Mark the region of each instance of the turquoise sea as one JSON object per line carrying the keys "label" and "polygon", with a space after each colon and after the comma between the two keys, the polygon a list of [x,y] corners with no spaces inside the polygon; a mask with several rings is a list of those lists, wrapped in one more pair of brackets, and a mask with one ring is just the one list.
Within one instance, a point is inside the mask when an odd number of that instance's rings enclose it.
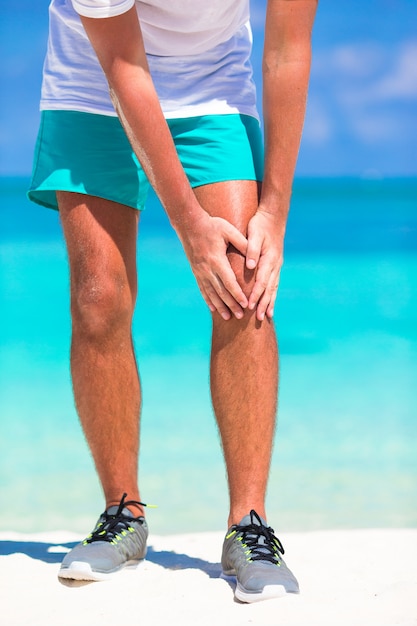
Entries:
{"label": "turquoise sea", "polygon": [[[277,530],[417,526],[417,180],[301,179],[296,181],[286,243],[286,256],[275,315],[282,357],[278,426],[268,501],[269,518]],[[34,531],[65,529],[86,533],[103,507],[101,493],[73,405],[68,362],[70,330],[67,265],[57,213],[31,205],[25,198],[26,179],[0,179],[0,500],[1,504],[0,530]],[[134,332],[144,392],[140,472],[143,500],[159,505],[147,515],[153,532],[162,534],[224,529],[227,510],[227,494],[222,457],[208,393],[208,366],[210,319],[180,247],[154,197],[142,217],[139,248],[140,293]]]}

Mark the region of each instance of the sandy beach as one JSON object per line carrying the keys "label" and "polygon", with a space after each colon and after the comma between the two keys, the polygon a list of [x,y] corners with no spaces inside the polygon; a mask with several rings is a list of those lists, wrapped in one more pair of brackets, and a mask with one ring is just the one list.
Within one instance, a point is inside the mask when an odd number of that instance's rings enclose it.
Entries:
{"label": "sandy beach", "polygon": [[234,601],[232,586],[220,577],[219,559],[223,536],[222,532],[168,536],[150,536],[147,560],[135,569],[122,571],[109,581],[69,587],[58,583],[57,574],[62,556],[80,537],[67,532],[25,535],[14,533],[0,533],[0,555],[1,621],[2,626],[66,626],[98,624],[142,623],[148,626],[167,624],[198,626],[217,624],[231,626],[254,624],[261,626],[283,625],[292,626],[417,626],[417,529],[368,529],[293,533],[282,536],[288,564],[299,578],[301,594],[248,605]]}

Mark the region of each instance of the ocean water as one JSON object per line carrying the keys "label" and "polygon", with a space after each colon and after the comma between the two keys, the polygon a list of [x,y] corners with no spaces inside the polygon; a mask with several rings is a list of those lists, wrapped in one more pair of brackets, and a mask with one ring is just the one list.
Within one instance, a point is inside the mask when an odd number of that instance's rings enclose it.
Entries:
{"label": "ocean water", "polygon": [[[335,528],[416,526],[417,513],[417,180],[342,180],[296,180],[286,243],[286,256],[276,309],[281,365],[278,424],[268,497],[268,515],[276,529],[287,531]],[[86,533],[103,507],[100,489],[73,404],[68,362],[70,334],[67,263],[57,213],[31,205],[25,198],[26,179],[0,179],[0,474],[1,530],[38,531],[63,528]],[[144,392],[140,478],[143,500],[159,505],[147,515],[153,532],[165,533],[224,529],[227,512],[227,492],[223,462],[208,389],[210,319],[181,249],[154,197],[141,218],[138,256],[139,270],[139,303],[134,324],[134,334]]]}

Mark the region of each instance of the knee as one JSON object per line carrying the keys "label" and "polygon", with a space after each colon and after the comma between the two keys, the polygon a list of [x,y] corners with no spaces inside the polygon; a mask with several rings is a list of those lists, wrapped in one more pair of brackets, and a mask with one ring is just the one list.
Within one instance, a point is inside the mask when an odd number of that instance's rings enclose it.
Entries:
{"label": "knee", "polygon": [[92,276],[80,283],[71,286],[71,310],[74,332],[80,333],[86,338],[93,341],[104,341],[111,337],[116,338],[119,331],[125,331],[128,327],[129,333],[133,315],[134,303],[134,295],[126,284],[116,278]]}

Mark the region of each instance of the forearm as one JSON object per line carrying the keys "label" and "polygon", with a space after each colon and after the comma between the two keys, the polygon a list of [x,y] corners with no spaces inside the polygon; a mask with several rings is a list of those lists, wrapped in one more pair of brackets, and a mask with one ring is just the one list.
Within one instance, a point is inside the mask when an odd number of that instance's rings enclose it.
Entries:
{"label": "forearm", "polygon": [[267,9],[263,63],[263,106],[265,133],[265,171],[261,202],[262,209],[279,217],[284,226],[288,212],[294,175],[301,138],[305,114],[311,61],[311,35],[317,4],[317,0],[269,0]]}
{"label": "forearm", "polygon": [[[190,223],[200,216],[202,210],[196,199],[180,162],[167,124],[162,113],[157,97],[150,79],[141,79],[139,87],[135,88],[134,80],[125,81],[123,76],[118,75],[117,83],[110,83],[111,96],[116,110],[134,151],[138,158],[151,184],[165,209],[173,227],[179,232],[189,227]],[[123,85],[129,85],[128,89]],[[137,99],[140,92],[140,100]]]}
{"label": "forearm", "polygon": [[305,115],[310,64],[310,54],[306,53],[304,58],[296,61],[264,62],[264,99],[265,157],[265,171],[260,204],[263,210],[275,214],[285,223],[288,213],[295,169],[297,160]]}

